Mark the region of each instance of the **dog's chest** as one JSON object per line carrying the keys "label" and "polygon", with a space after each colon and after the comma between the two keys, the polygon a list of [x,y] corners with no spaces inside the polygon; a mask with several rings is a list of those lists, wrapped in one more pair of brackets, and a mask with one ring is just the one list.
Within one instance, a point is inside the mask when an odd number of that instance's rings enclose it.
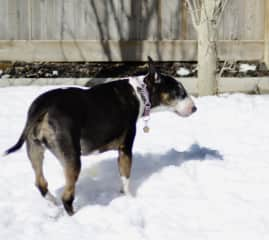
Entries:
{"label": "dog's chest", "polygon": [[81,155],[87,155],[95,153],[100,153],[111,150],[117,150],[123,144],[124,140],[125,134],[120,135],[122,136],[117,137],[110,141],[106,143],[107,142],[99,143],[98,145],[94,144],[91,140],[87,139],[81,139],[80,142],[81,151]]}

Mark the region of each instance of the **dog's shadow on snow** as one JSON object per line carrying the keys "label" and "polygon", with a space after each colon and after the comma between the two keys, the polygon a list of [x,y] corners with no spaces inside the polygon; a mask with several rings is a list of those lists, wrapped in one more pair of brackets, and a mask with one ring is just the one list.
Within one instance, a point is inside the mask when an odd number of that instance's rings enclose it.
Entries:
{"label": "dog's shadow on snow", "polygon": [[[76,192],[76,204],[79,209],[89,205],[107,205],[115,198],[122,196],[119,191],[121,185],[116,158],[110,158],[101,161],[95,165],[89,168],[83,169],[80,178],[77,183]],[[130,191],[135,196],[142,183],[153,174],[156,173],[169,166],[179,166],[184,162],[194,160],[198,161],[211,160],[217,161],[218,160],[223,160],[223,156],[219,152],[219,151],[203,147],[197,144],[193,144],[187,151],[180,152],[172,149],[163,154],[134,154],[133,161],[132,172],[130,182]],[[58,193],[62,192],[63,188],[57,190]]]}

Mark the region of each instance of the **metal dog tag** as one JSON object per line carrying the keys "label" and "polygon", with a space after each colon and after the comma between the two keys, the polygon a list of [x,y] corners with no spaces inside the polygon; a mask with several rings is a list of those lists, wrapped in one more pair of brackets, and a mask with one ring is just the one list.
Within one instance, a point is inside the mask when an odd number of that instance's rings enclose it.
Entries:
{"label": "metal dog tag", "polygon": [[149,133],[150,128],[147,126],[146,125],[143,129],[144,133]]}

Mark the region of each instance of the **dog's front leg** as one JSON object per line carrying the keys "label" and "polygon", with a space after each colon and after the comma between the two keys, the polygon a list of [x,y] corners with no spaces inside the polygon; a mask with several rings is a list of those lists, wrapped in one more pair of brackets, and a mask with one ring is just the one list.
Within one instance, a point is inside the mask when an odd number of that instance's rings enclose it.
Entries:
{"label": "dog's front leg", "polygon": [[118,160],[120,175],[121,176],[122,186],[120,192],[125,194],[127,195],[131,195],[129,188],[129,181],[131,169],[132,159],[131,155],[124,152],[124,150],[119,150],[119,156]]}
{"label": "dog's front leg", "polygon": [[131,194],[129,188],[129,181],[131,172],[132,160],[132,148],[136,130],[134,127],[132,130],[130,130],[126,136],[124,143],[119,146],[119,155],[118,160],[119,170],[121,178],[122,183],[122,187],[120,192],[126,194],[126,195],[131,196]]}

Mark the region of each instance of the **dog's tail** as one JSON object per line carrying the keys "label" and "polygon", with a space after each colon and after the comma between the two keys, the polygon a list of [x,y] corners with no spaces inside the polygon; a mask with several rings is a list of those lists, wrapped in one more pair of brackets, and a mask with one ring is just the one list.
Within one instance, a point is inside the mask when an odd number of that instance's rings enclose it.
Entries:
{"label": "dog's tail", "polygon": [[31,130],[35,125],[36,122],[41,118],[42,118],[45,113],[45,110],[43,109],[40,111],[34,111],[30,112],[30,114],[28,113],[27,121],[23,131],[21,134],[21,135],[16,144],[5,151],[3,155],[4,156],[8,155],[20,149],[23,145],[27,137],[27,136]]}
{"label": "dog's tail", "polygon": [[15,152],[21,148],[25,141],[27,135],[30,128],[30,126],[29,121],[28,120],[25,126],[19,139],[15,145],[8,149],[4,152],[4,156],[5,156],[11,153]]}
{"label": "dog's tail", "polygon": [[11,153],[12,153],[20,149],[24,143],[26,138],[26,131],[27,127],[25,127],[19,139],[15,145],[11,147],[7,150],[5,151],[3,155],[5,156],[10,154]]}
{"label": "dog's tail", "polygon": [[5,151],[3,155],[5,156],[10,154],[20,149],[23,145],[27,138],[29,134],[36,125],[36,123],[42,119],[47,112],[48,111],[48,107],[50,103],[44,95],[40,95],[31,105],[28,111],[26,123],[24,128],[16,144]]}

